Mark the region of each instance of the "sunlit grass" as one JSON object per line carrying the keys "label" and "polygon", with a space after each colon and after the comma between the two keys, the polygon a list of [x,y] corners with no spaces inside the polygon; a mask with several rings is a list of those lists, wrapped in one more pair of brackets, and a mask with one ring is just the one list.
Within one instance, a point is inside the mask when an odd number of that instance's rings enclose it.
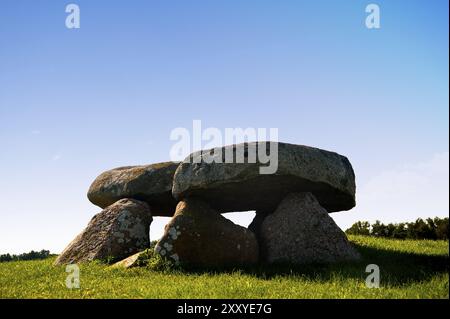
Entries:
{"label": "sunlit grass", "polygon": [[[449,298],[448,285],[449,280],[448,269],[449,241],[392,240],[355,236],[348,236],[364,257],[358,263],[327,265],[314,265],[298,267],[262,267],[244,270],[227,270],[211,272],[170,270],[157,271],[146,268],[122,269],[113,268],[99,263],[80,265],[80,289],[68,289],[65,284],[66,275],[65,267],[56,267],[52,265],[54,257],[43,260],[0,263],[0,298]],[[378,264],[381,275],[380,288],[368,289],[365,284],[366,273],[364,268],[369,264]]]}

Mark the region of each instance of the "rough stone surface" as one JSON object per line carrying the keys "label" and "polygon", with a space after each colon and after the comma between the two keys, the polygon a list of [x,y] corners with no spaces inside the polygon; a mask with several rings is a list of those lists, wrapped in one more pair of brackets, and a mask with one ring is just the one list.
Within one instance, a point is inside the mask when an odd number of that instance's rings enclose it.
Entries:
{"label": "rough stone surface", "polygon": [[84,231],[77,236],[65,249],[57,259],[55,264],[67,264],[91,261],[96,259],[113,261],[122,259],[144,249],[149,247],[150,242],[149,235],[149,228],[152,221],[152,216],[148,204],[132,199],[123,199],[106,208],[101,212],[93,217]]}
{"label": "rough stone surface", "polygon": [[[345,157],[336,153],[306,146],[283,143],[272,143],[271,147],[278,147],[278,170],[273,174],[260,174],[260,166],[269,166],[258,159],[255,164],[250,161],[253,150],[260,148],[264,152],[269,143],[263,142],[255,142],[229,146],[193,153],[181,163],[175,173],[172,192],[174,197],[179,200],[191,196],[199,198],[209,203],[211,207],[223,212],[259,210],[266,210],[273,211],[281,200],[288,194],[294,192],[311,192],[328,212],[347,210],[355,206],[355,175],[349,160]],[[225,163],[226,152],[232,153],[236,159],[236,153],[244,155],[245,163]],[[223,162],[213,162],[212,158]],[[269,146],[266,153],[269,154]]]}
{"label": "rough stone surface", "polygon": [[326,211],[311,193],[292,193],[285,197],[274,212],[264,217],[264,213],[258,215],[249,227],[256,231],[260,247],[261,259],[268,263],[292,263],[296,264],[313,263],[327,263],[356,260],[360,258],[359,254],[347,239],[345,234],[336,224]]}
{"label": "rough stone surface", "polygon": [[[260,233],[262,224],[264,221],[264,219],[272,212],[262,211],[260,210],[255,212],[255,216],[251,223],[249,224],[248,229],[254,233],[257,239],[261,238],[260,237]],[[263,247],[260,247],[260,257],[262,256],[261,253],[261,248]]]}
{"label": "rough stone surface", "polygon": [[123,268],[130,268],[137,267],[141,266],[139,257],[145,252],[143,251],[141,251],[114,264],[112,267]]}
{"label": "rough stone surface", "polygon": [[221,215],[221,214],[202,201],[194,198],[188,198],[178,204],[175,215],[165,228],[165,233],[155,248],[156,252],[176,264],[208,267],[212,267],[236,265],[245,265],[257,263],[258,259],[258,246],[255,234],[244,227],[235,224]]}
{"label": "rough stone surface", "polygon": [[89,200],[94,204],[102,208],[104,208],[123,198],[131,198],[147,202],[151,207],[153,216],[172,216],[176,206],[176,202],[171,194],[173,176],[179,163],[171,162],[167,162],[149,165],[121,167],[107,171],[98,176],[91,185],[87,195]]}

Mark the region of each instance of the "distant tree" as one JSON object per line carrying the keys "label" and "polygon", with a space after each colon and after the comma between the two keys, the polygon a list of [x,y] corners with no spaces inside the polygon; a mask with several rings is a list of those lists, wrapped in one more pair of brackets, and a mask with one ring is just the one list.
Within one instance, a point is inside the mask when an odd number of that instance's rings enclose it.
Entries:
{"label": "distant tree", "polygon": [[398,223],[400,224],[396,224],[395,230],[393,232],[392,238],[400,239],[404,239],[407,238],[407,234],[406,223]]}
{"label": "distant tree", "polygon": [[385,225],[385,237],[390,238],[394,238],[395,231],[397,227],[397,225],[392,223],[388,223],[390,224]]}
{"label": "distant tree", "polygon": [[409,233],[412,239],[433,239],[432,230],[431,230],[429,225],[423,219],[419,218],[413,223],[410,223],[408,228],[410,228],[410,232]]}
{"label": "distant tree", "polygon": [[444,240],[448,240],[449,238],[449,218],[440,219],[436,217],[434,220],[434,222],[436,226],[436,238],[439,239]]}
{"label": "distant tree", "polygon": [[359,221],[353,224],[346,232],[348,234],[390,238],[403,239],[419,239],[442,240],[449,240],[449,217],[443,218],[436,217],[434,218],[427,218],[426,220],[419,218],[416,221],[407,223],[390,223],[386,225],[377,220],[373,225],[366,221]]}
{"label": "distant tree", "polygon": [[29,260],[44,259],[50,256],[50,251],[46,250],[42,250],[38,252],[32,250],[31,252],[19,254],[20,255],[14,255],[6,254],[0,255],[0,262],[16,261],[25,260]]}
{"label": "distant tree", "polygon": [[0,262],[6,262],[11,261],[13,260],[12,256],[8,253],[9,254],[4,254],[0,255]]}
{"label": "distant tree", "polygon": [[386,237],[386,226],[383,224],[378,220],[376,220],[376,221],[372,226],[371,231],[371,235],[375,237]]}
{"label": "distant tree", "polygon": [[370,223],[366,221],[359,221],[355,223],[346,231],[348,234],[359,235],[370,235]]}

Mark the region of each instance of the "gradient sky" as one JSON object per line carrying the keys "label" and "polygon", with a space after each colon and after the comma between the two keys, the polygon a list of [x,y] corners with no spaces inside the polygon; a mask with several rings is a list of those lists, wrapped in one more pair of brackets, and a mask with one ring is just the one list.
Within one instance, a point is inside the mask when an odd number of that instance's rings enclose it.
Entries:
{"label": "gradient sky", "polygon": [[[346,155],[353,165],[357,178],[357,208],[331,215],[344,230],[356,220],[409,221],[418,217],[448,216],[449,202],[449,147],[448,0],[406,0],[372,1],[349,0],[307,1],[222,0],[218,1],[73,1],[81,8],[81,29],[65,28],[67,1],[44,0],[38,1],[2,0],[0,6],[0,253],[47,249],[60,252],[99,210],[86,199],[86,192],[91,182],[102,171],[119,166],[168,161],[171,146],[170,133],[176,127],[192,128],[193,119],[201,120],[204,127],[278,128],[280,141],[319,147]],[[381,8],[381,29],[366,29],[365,6],[376,2]],[[152,225],[152,239],[158,238],[167,219],[157,218]],[[251,221],[252,213],[226,215],[244,226]]]}

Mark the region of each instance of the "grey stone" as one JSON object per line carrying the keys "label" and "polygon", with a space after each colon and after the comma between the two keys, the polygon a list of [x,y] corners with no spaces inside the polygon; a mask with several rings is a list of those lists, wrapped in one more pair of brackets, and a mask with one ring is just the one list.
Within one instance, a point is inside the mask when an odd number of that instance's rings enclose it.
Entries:
{"label": "grey stone", "polygon": [[[281,200],[288,194],[294,192],[311,192],[328,212],[348,210],[355,206],[355,175],[349,160],[345,157],[336,153],[306,146],[283,143],[254,142],[234,145],[193,153],[181,163],[175,173],[172,192],[177,201],[190,196],[200,198],[222,213],[227,212],[258,210],[273,211]],[[261,174],[260,166],[269,166],[258,159],[252,163],[251,158],[252,151],[260,147],[264,152],[266,145],[278,151],[278,170],[273,174]],[[225,155],[229,151],[236,159],[236,154],[243,154],[244,163],[225,163]],[[222,161],[222,163],[212,161],[211,159]]]}
{"label": "grey stone", "polygon": [[92,218],[85,230],[80,233],[65,249],[59,256],[55,263],[56,265],[78,263],[92,261],[96,259],[114,261],[122,259],[149,247],[150,242],[149,235],[149,228],[152,221],[152,216],[148,204],[132,199],[123,199],[106,208]]}
{"label": "grey stone", "polygon": [[107,171],[98,176],[91,185],[87,195],[89,200],[94,204],[102,208],[106,207],[123,198],[131,198],[147,202],[151,207],[153,216],[172,216],[176,206],[176,202],[171,194],[173,176],[179,163],[171,162],[166,162],[148,165],[121,167]]}
{"label": "grey stone", "polygon": [[117,262],[113,265],[110,267],[121,268],[126,268],[126,269],[130,268],[139,267],[141,266],[141,262],[140,260],[141,256],[145,253],[145,251],[141,251],[126,258],[122,260]]}
{"label": "grey stone", "polygon": [[258,262],[258,245],[255,235],[250,231],[244,227],[235,224],[221,215],[221,214],[202,201],[194,198],[188,198],[178,204],[175,215],[165,228],[165,232],[155,248],[155,252],[175,264],[187,265],[205,267],[235,266],[253,264]]}
{"label": "grey stone", "polygon": [[294,264],[317,263],[329,263],[358,260],[360,255],[347,239],[345,233],[338,227],[334,221],[311,193],[291,193],[284,198],[274,212],[268,215],[258,214],[250,226],[257,234],[260,249],[261,259],[268,263],[289,263]]}
{"label": "grey stone", "polygon": [[[262,225],[262,224],[264,221],[264,219],[272,212],[262,211],[260,210],[255,212],[255,216],[251,223],[249,224],[248,229],[254,233],[257,238],[258,239],[259,239],[261,234],[260,233]],[[261,256],[261,248],[263,247],[260,247],[260,258]]]}

